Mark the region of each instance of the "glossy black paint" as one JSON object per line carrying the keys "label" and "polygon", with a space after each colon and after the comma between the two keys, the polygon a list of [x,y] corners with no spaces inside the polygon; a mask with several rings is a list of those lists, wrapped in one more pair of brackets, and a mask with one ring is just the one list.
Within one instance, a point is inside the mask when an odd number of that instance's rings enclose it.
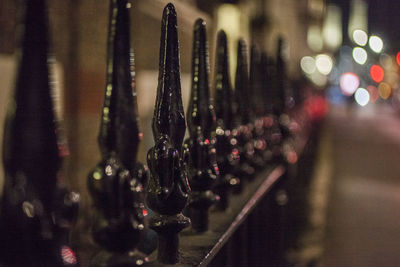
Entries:
{"label": "glossy black paint", "polygon": [[261,76],[262,84],[262,93],[264,100],[264,115],[272,114],[273,112],[273,88],[276,86],[274,77],[276,77],[276,69],[274,63],[272,59],[266,52],[262,52],[261,55],[261,60],[260,65],[261,63],[262,78]]}
{"label": "glossy black paint", "polygon": [[234,116],[234,126],[237,127],[241,125],[245,125],[251,122],[253,118],[253,114],[250,101],[243,101],[246,100],[250,100],[249,91],[249,80],[248,51],[246,43],[243,39],[238,41],[237,60],[237,66],[235,80],[235,95],[234,97],[236,102]]}
{"label": "glossy black paint", "polygon": [[[130,266],[142,265],[148,259],[138,253],[128,253],[135,249],[145,233],[147,228],[146,211],[144,205],[144,189],[142,184],[147,177],[146,167],[136,161],[136,157],[140,138],[140,131],[138,125],[138,116],[136,98],[134,60],[130,45],[130,24],[128,0],[110,0],[110,9],[107,63],[107,76],[100,130],[98,139],[102,157],[101,162],[90,172],[88,179],[88,186],[94,202],[95,214],[92,231],[93,239],[106,250],[92,260],[92,266],[120,266],[121,260]],[[119,260],[112,256],[117,253],[121,255]]]}
{"label": "glossy black paint", "polygon": [[182,143],[186,128],[181,93],[178,37],[177,30],[177,15],[174,7],[170,2],[164,9],[161,30],[159,77],[156,102],[153,120],[153,132],[155,144],[149,151],[147,160],[151,174],[148,185],[146,203],[157,215],[150,219],[150,227],[157,232],[159,236],[158,259],[161,263],[176,263],[179,259],[178,249],[179,245],[178,233],[190,224],[190,219],[180,214],[186,205],[189,195],[190,188],[188,182],[186,167],[188,152],[183,148]]}
{"label": "glossy black paint", "polygon": [[208,228],[208,208],[217,200],[217,196],[211,190],[215,183],[219,174],[216,158],[215,141],[215,122],[216,118],[213,106],[210,101],[209,74],[209,65],[208,46],[206,36],[206,23],[201,19],[197,19],[194,26],[193,48],[192,59],[192,80],[190,101],[187,113],[187,120],[189,131],[189,137],[185,142],[185,147],[187,147],[190,153],[188,168],[189,179],[192,190],[189,201],[189,212],[192,222],[192,228],[197,232],[205,232]]}
{"label": "glossy black paint", "polygon": [[231,83],[229,72],[229,64],[227,38],[225,31],[220,30],[217,35],[216,53],[215,74],[215,79],[214,83],[215,89],[215,109],[217,118],[217,122],[218,126],[221,126],[226,129],[233,129],[233,114],[234,110],[233,103],[233,96],[234,92],[232,88]]}
{"label": "glossy black paint", "polygon": [[263,117],[264,139],[267,144],[267,149],[264,151],[263,156],[266,161],[273,161],[280,158],[281,154],[282,132],[279,123],[279,119],[274,110],[274,106],[276,102],[276,97],[274,94],[277,84],[276,65],[272,58],[268,56],[265,52],[261,52],[261,67],[263,74],[262,78],[263,88],[264,106],[265,114]]}
{"label": "glossy black paint", "polygon": [[45,0],[29,0],[22,3],[24,7],[23,13],[22,31],[18,56],[18,67],[14,93],[8,110],[4,132],[4,148],[3,155],[5,175],[4,191],[1,206],[0,231],[0,241],[3,245],[0,251],[0,265],[5,266],[78,266],[77,259],[75,253],[69,245],[69,232],[73,225],[77,214],[79,195],[61,187],[59,173],[61,162],[63,140],[59,139],[56,119],[54,114],[49,74],[49,44],[47,10]]}
{"label": "glossy black paint", "polygon": [[253,114],[258,118],[264,116],[264,108],[263,85],[263,76],[261,62],[261,55],[259,50],[257,46],[253,44],[250,50],[250,66],[249,89],[249,93],[252,109],[253,107]]}
{"label": "glossy black paint", "polygon": [[274,96],[275,102],[274,100],[275,112],[277,114],[281,114],[285,111],[286,101],[286,92],[288,84],[287,76],[286,71],[286,65],[284,59],[284,41],[281,37],[278,40],[278,45],[276,61],[276,86],[274,91]]}
{"label": "glossy black paint", "polygon": [[264,122],[263,118],[265,114],[264,104],[263,79],[264,74],[262,71],[261,59],[261,55],[259,50],[257,46],[253,45],[251,48],[250,73],[250,87],[250,100],[252,104],[254,117],[252,125],[253,126],[252,131],[253,139],[254,153],[252,158],[251,163],[253,167],[259,170],[263,169],[266,163],[263,156],[264,153],[267,149],[267,145],[264,134]]}
{"label": "glossy black paint", "polygon": [[281,36],[278,41],[277,47],[276,72],[276,83],[277,85],[275,95],[275,113],[278,118],[278,121],[281,134],[281,142],[280,147],[282,160],[287,163],[294,163],[293,157],[296,158],[295,163],[297,160],[297,154],[294,147],[294,142],[293,135],[290,129],[292,120],[288,114],[296,104],[292,94],[292,89],[288,77],[286,64],[285,59],[285,41]]}
{"label": "glossy black paint", "polygon": [[237,136],[240,159],[238,175],[241,180],[249,179],[255,175],[255,169],[252,165],[252,161],[254,154],[254,146],[252,133],[253,129],[252,123],[254,119],[254,117],[249,94],[249,80],[247,48],[245,41],[241,39],[238,43],[237,64],[235,83],[235,89],[234,122],[234,126],[238,132]]}
{"label": "glossy black paint", "polygon": [[217,119],[216,138],[217,161],[220,172],[220,177],[217,181],[214,191],[220,196],[220,200],[217,204],[218,209],[225,210],[228,206],[228,188],[240,186],[240,179],[235,175],[238,173],[239,165],[239,155],[238,142],[236,138],[238,131],[233,128],[234,122],[233,123],[234,107],[234,95],[229,74],[229,65],[227,39],[226,33],[222,30],[220,30],[217,35],[216,58],[215,91],[215,107]]}

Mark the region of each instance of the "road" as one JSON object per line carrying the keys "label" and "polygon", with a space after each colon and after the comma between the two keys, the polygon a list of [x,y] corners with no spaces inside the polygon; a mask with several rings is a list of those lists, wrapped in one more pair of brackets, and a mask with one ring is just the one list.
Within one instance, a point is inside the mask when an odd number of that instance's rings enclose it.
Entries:
{"label": "road", "polygon": [[326,228],[322,266],[332,267],[345,266],[355,267],[360,266],[400,266],[400,116],[392,112],[389,108],[381,106],[369,106],[371,107],[359,108],[355,107],[351,109],[337,108],[332,109],[325,126],[328,133],[328,141],[331,145],[330,160],[332,169],[330,185],[329,201],[327,207]]}

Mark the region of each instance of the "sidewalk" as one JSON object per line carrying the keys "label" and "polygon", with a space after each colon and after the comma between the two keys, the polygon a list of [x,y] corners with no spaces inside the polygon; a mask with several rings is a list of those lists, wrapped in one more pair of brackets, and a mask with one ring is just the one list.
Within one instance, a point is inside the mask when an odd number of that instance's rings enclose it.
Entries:
{"label": "sidewalk", "polygon": [[400,119],[387,108],[375,106],[363,109],[354,107],[351,111],[339,108],[333,108],[325,126],[332,149],[330,157],[332,168],[327,216],[323,258],[321,266],[349,266],[353,267],[362,266],[400,266],[400,255],[399,251],[400,243]]}

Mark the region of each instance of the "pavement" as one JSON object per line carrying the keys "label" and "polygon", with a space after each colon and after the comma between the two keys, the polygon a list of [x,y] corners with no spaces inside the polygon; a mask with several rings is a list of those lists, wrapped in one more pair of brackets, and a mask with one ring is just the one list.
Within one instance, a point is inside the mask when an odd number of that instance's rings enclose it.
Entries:
{"label": "pavement", "polygon": [[395,113],[390,107],[375,104],[364,107],[333,107],[330,112],[325,125],[322,143],[327,144],[328,150],[324,150],[323,156],[329,168],[322,176],[330,178],[324,185],[329,185],[329,189],[325,195],[328,201],[323,210],[319,212],[319,217],[323,214],[324,229],[322,260],[318,265],[330,267],[347,266],[355,267],[360,266],[378,266],[383,267],[400,266],[400,115]]}

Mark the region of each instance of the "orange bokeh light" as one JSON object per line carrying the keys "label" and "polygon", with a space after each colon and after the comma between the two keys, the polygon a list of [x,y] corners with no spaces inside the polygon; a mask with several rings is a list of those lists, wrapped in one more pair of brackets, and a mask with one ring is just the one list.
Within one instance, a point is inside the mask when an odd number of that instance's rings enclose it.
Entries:
{"label": "orange bokeh light", "polygon": [[371,70],[370,68],[370,73],[372,80],[378,83],[382,81],[384,77],[384,71],[382,67],[378,65],[372,65]]}
{"label": "orange bokeh light", "polygon": [[383,99],[388,99],[390,97],[392,89],[391,91],[391,89],[390,85],[384,82],[383,82],[378,85],[379,96]]}

